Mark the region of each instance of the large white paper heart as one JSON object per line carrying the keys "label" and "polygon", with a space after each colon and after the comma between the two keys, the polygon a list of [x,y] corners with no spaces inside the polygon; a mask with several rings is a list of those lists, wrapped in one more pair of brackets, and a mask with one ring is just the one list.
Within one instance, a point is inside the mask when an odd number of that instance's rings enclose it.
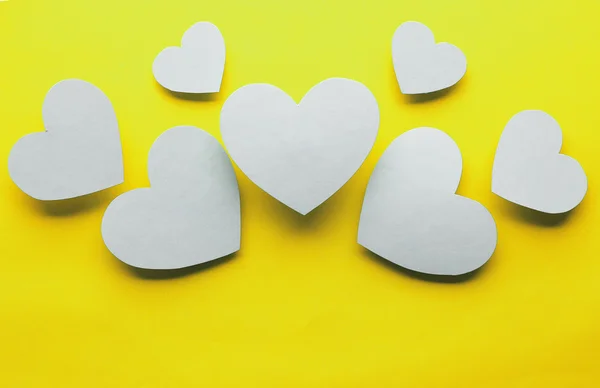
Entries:
{"label": "large white paper heart", "polygon": [[518,113],[509,121],[502,134],[497,148],[492,175],[492,191],[499,196],[513,203],[542,212],[553,214],[563,213],[572,210],[584,199],[587,189],[587,177],[581,166],[575,159],[559,153],[562,146],[562,131],[557,121],[543,111],[530,110]]}
{"label": "large white paper heart", "polygon": [[277,87],[267,84],[252,84],[240,88],[227,99],[221,111],[221,131],[224,142],[233,160],[252,181],[272,196],[301,214],[306,214],[321,204],[343,186],[359,168],[369,153],[376,139],[379,123],[379,112],[376,100],[370,91],[361,83],[347,79],[333,78],[317,84],[304,97],[299,104]]}
{"label": "large white paper heart", "polygon": [[213,260],[238,251],[240,247],[240,202],[237,182],[230,160],[216,139],[207,133],[195,127],[184,126],[173,128],[165,132],[156,140],[149,153],[148,170],[151,188],[137,189],[117,197],[108,207],[102,220],[102,235],[107,248],[120,260],[132,266],[147,269],[175,269],[191,266]]}
{"label": "large white paper heart", "polygon": [[428,27],[418,22],[406,22],[396,29],[392,41],[392,55],[395,72],[402,93],[410,95],[429,93],[445,89],[459,82],[466,73],[467,65],[466,57],[460,49],[450,43],[435,43],[434,35]]}
{"label": "large white paper heart", "polygon": [[123,183],[123,170],[122,151],[118,125],[115,113],[109,100],[101,90],[89,83],[81,80],[72,79],[61,81],[49,90],[43,104],[42,113],[46,132],[26,135],[15,144],[10,153],[8,163],[9,174],[16,185],[27,194],[39,200],[59,200],[72,198],[96,192]]}
{"label": "large white paper heart", "polygon": [[220,90],[225,64],[225,43],[222,35],[216,26],[208,22],[198,22],[183,34],[181,47],[168,47],[161,51],[155,59],[153,65],[153,73],[158,83],[171,91],[183,93],[214,93]]}
{"label": "large white paper heart", "polygon": [[474,271],[486,263],[494,252],[498,240],[495,222],[488,210],[478,202],[455,194],[459,184],[462,171],[462,158],[456,143],[444,132],[431,128],[417,128],[403,134],[389,146],[378,163],[369,181],[360,218],[358,243],[378,255],[400,266],[423,273],[437,275],[459,275]]}

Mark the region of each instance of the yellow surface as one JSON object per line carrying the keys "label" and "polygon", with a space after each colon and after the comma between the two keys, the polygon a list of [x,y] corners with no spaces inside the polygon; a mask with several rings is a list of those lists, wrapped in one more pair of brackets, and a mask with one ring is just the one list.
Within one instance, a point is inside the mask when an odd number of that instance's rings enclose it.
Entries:
{"label": "yellow surface", "polygon": [[[366,1],[201,0],[15,0],[0,4],[0,159],[4,165],[0,173],[0,387],[597,387],[600,380],[600,207],[596,183],[600,181],[600,45],[600,3],[596,0],[551,1],[413,0]],[[248,83],[267,82],[279,86],[298,101],[315,83],[333,76],[353,78],[366,84],[380,101],[381,125],[375,148],[356,176],[326,204],[307,217],[299,216],[261,191],[236,168],[241,190],[243,214],[242,251],[225,262],[159,276],[127,267],[110,254],[101,240],[100,223],[105,206],[120,192],[147,185],[147,152],[157,136],[174,125],[192,124],[219,136],[219,110],[229,93]],[[433,282],[404,272],[367,253],[355,241],[364,188],[379,156],[395,137],[416,126],[433,126],[448,132],[463,150],[464,170],[459,193],[486,204],[496,219],[500,239],[495,255],[481,271],[456,283]],[[126,183],[111,191],[49,206],[28,198],[11,183],[5,165],[11,146],[24,134],[43,130],[41,107],[47,89],[63,78],[82,78],[100,87],[111,98],[119,119],[124,150]],[[544,217],[517,209],[490,193],[492,160],[499,136],[510,116],[524,109],[545,109],[562,124],[565,152],[581,161],[591,183],[585,201],[568,217]],[[397,25],[413,19],[430,25],[439,41],[450,41],[465,51],[469,64],[466,78],[452,91],[433,101],[414,101],[401,95],[393,74],[390,39]],[[164,46],[177,45],[188,26],[207,19],[220,27],[228,48],[223,90],[212,100],[180,100],[156,85],[151,72],[152,59]]]}

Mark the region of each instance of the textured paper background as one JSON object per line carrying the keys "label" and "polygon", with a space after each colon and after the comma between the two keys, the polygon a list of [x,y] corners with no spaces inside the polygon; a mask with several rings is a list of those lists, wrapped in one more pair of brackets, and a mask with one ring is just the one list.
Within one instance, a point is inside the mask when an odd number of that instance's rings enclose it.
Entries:
{"label": "textured paper background", "polygon": [[[199,2],[194,0],[142,1],[15,0],[0,4],[0,147],[0,307],[0,387],[126,387],[468,387],[595,386],[600,378],[598,349],[600,345],[600,200],[596,189],[600,176],[598,95],[600,58],[599,2],[583,0],[566,3],[512,0],[500,3],[475,0],[373,1],[309,0],[293,3],[276,0]],[[195,125],[218,137],[219,110],[227,95],[247,83],[266,82],[279,86],[298,101],[315,83],[334,75],[362,81],[378,98],[382,122],[374,149],[355,177],[320,209],[304,218],[264,193],[237,170],[242,198],[242,250],[230,260],[165,280],[144,272],[135,272],[111,256],[101,240],[100,223],[105,207],[118,193],[147,185],[147,153],[157,136],[174,125]],[[465,167],[458,193],[482,202],[495,216],[499,234],[498,250],[486,266],[466,282],[455,284],[432,283],[410,276],[368,253],[355,242],[361,205],[370,172],[386,147],[401,133],[418,126],[432,126],[448,132],[461,148]],[[126,182],[117,188],[83,199],[47,207],[27,197],[9,180],[6,163],[10,148],[23,135],[42,129],[41,104],[48,89],[61,79],[74,77],[92,82],[110,96],[119,121],[123,145]],[[533,212],[521,211],[490,192],[493,157],[501,132],[510,118],[522,109],[542,109],[553,115],[564,130],[564,152],[578,159],[589,176],[589,193],[570,217],[535,217]],[[470,62],[466,77],[448,94],[434,102],[401,96],[391,62],[391,38],[397,26],[408,19],[426,23],[440,40],[459,45]],[[160,50],[179,41],[184,30],[201,19],[217,24],[225,37],[228,53],[222,91],[212,101],[178,100],[153,81],[151,65]]]}

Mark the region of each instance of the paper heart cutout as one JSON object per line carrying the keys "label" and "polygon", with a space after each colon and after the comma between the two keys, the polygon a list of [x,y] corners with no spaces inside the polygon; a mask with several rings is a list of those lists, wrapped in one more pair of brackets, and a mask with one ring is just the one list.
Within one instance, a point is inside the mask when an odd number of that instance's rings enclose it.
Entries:
{"label": "paper heart cutout", "polygon": [[379,112],[376,99],[364,85],[353,80],[333,78],[317,84],[303,98],[299,104],[277,87],[267,84],[252,84],[240,88],[227,99],[221,111],[221,131],[224,142],[233,160],[250,179],[267,193],[301,214],[305,215],[329,198],[349,180],[362,164],[373,146],[379,128]]}
{"label": "paper heart cutout", "polygon": [[496,224],[488,210],[478,202],[455,194],[462,172],[462,157],[456,144],[445,132],[432,128],[418,128],[407,132],[395,139],[382,156],[372,174],[365,194],[358,233],[358,243],[378,255],[398,265],[417,272],[436,275],[459,275],[474,271],[486,263],[494,252],[497,242]]}
{"label": "paper heart cutout", "polygon": [[545,213],[558,214],[573,210],[583,199],[587,191],[587,177],[581,166],[575,159],[559,153],[562,146],[562,132],[559,124],[553,117],[543,111],[529,110],[518,113],[510,120],[503,131],[497,148],[492,175],[492,191],[499,196],[513,203]]}
{"label": "paper heart cutout", "polygon": [[426,26],[417,22],[406,22],[397,28],[392,38],[392,55],[395,72],[402,93],[409,95],[429,93],[445,89],[459,82],[466,73],[467,63],[464,53],[454,45],[447,43],[436,43],[432,31]]}
{"label": "paper heart cutout", "polygon": [[183,93],[214,93],[220,90],[225,64],[225,44],[222,34],[214,24],[207,22],[198,22],[184,33],[181,47],[168,47],[161,51],[155,59],[153,65],[153,73],[157,82],[168,90]]}
{"label": "paper heart cutout", "polygon": [[62,200],[90,194],[123,183],[123,164],[119,130],[115,112],[109,100],[101,90],[87,82],[75,79],[60,81],[48,91],[41,109],[46,132],[30,134],[23,137],[13,146],[8,159],[8,168],[12,181],[24,192],[37,200]]}
{"label": "paper heart cutout", "polygon": [[148,170],[151,188],[136,189],[118,196],[108,207],[102,220],[102,236],[107,247],[120,260],[132,266],[147,269],[175,269],[196,265],[222,257],[238,251],[240,247],[240,202],[237,182],[230,160],[217,140],[207,133],[195,127],[181,126],[166,131],[155,141],[149,153]]}

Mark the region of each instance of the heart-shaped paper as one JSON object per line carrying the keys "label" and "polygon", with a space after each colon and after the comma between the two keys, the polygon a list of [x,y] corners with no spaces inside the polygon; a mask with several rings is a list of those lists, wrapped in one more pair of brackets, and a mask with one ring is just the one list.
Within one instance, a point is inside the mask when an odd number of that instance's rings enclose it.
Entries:
{"label": "heart-shaped paper", "polygon": [[400,266],[423,273],[437,275],[459,275],[473,271],[485,264],[493,254],[498,239],[495,222],[488,210],[478,202],[455,194],[460,181],[462,170],[462,159],[459,149],[452,139],[443,132],[432,128],[417,128],[402,134],[388,147],[374,170],[367,187],[360,219],[358,243],[378,255]]}
{"label": "heart-shaped paper", "polygon": [[497,148],[492,175],[492,191],[499,196],[513,203],[542,212],[553,214],[563,213],[572,210],[584,199],[587,189],[587,177],[581,166],[575,159],[559,153],[562,146],[562,132],[558,123],[553,117],[542,111],[530,110],[518,113],[509,121],[502,134]]}
{"label": "heart-shaped paper", "polygon": [[410,95],[429,93],[445,89],[459,82],[466,73],[467,65],[466,57],[460,49],[450,43],[435,43],[434,35],[428,27],[418,22],[406,22],[396,29],[392,41],[392,55],[395,72],[402,93]]}
{"label": "heart-shaped paper", "polygon": [[81,80],[71,79],[62,81],[49,90],[43,104],[42,113],[46,132],[26,135],[15,144],[10,153],[8,163],[9,174],[16,185],[29,196],[41,200],[59,200],[72,198],[96,192],[123,183],[123,165],[119,129],[115,113],[109,100],[102,91],[90,83]]}
{"label": "heart-shaped paper", "polygon": [[102,235],[107,248],[120,260],[132,266],[147,269],[175,269],[191,266],[213,260],[238,251],[240,246],[240,203],[237,181],[230,160],[217,140],[206,132],[194,127],[183,126],[173,128],[165,132],[156,140],[149,153],[148,170],[151,188],[137,189],[120,195],[108,207],[102,220]]}
{"label": "heart-shaped paper", "polygon": [[277,87],[267,84],[252,84],[240,88],[227,99],[221,111],[221,131],[224,142],[233,160],[252,181],[272,196],[301,214],[306,214],[324,202],[347,182],[362,164],[373,146],[379,126],[379,112],[376,100],[370,91],[361,83],[347,79],[333,78],[317,84],[304,97],[299,104]]}
{"label": "heart-shaped paper", "polygon": [[153,71],[156,81],[165,88],[175,92],[186,93],[210,93],[219,92],[225,65],[225,42],[218,28],[210,22],[198,22],[183,34],[181,47],[168,47],[161,51],[155,59],[153,65]]}

